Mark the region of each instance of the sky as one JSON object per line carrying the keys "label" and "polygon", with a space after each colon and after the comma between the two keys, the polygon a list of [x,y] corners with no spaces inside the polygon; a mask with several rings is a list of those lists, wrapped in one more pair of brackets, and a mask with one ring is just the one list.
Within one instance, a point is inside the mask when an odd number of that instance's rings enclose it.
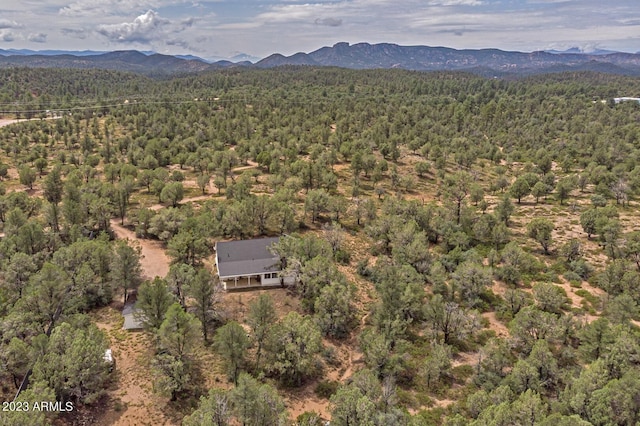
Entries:
{"label": "sky", "polygon": [[394,43],[404,45],[444,46],[460,49],[498,48],[505,50],[529,51],[578,47],[586,51],[601,49],[634,52],[640,52],[640,0],[323,0],[0,0],[0,49],[67,50],[131,50],[152,51],[168,54],[192,54],[206,59],[229,58],[241,53],[261,58],[274,53],[289,55],[298,52],[308,52],[340,42]]}

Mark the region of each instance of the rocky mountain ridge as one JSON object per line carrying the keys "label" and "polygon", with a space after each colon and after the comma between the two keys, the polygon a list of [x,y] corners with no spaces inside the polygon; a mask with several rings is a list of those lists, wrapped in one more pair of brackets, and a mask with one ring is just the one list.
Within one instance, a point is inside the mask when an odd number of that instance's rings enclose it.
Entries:
{"label": "rocky mountain ridge", "polygon": [[272,68],[282,66],[327,66],[357,69],[390,69],[394,68],[419,71],[465,71],[488,76],[526,75],[567,71],[593,71],[626,75],[640,75],[640,54],[618,52],[608,53],[582,53],[571,51],[562,52],[552,51],[520,52],[495,49],[457,49],[442,47],[418,46],[404,46],[388,43],[373,44],[365,43],[350,44],[342,41],[330,47],[324,47],[309,53],[300,52],[290,56],[275,53],[253,64],[249,61],[233,62],[224,60],[211,63],[200,58],[182,55],[174,56],[148,52],[129,51],[99,52],[71,52],[60,54],[30,52],[32,54],[16,53],[6,50],[0,51],[0,67],[96,68],[154,74],[192,73],[231,67],[245,67]]}

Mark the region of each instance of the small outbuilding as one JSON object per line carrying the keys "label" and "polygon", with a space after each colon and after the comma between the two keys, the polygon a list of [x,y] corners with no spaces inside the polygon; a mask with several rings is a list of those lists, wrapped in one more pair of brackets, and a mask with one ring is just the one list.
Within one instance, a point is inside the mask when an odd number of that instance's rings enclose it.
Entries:
{"label": "small outbuilding", "polygon": [[135,315],[138,310],[135,308],[135,304],[131,303],[126,305],[125,305],[123,309],[122,314],[124,318],[124,322],[123,329],[131,331],[143,329],[143,326],[139,319]]}
{"label": "small outbuilding", "polygon": [[272,287],[290,285],[294,283],[294,278],[282,274],[280,258],[271,252],[270,248],[279,241],[279,237],[222,242],[217,242],[215,247],[216,255],[216,265],[220,281],[225,290],[249,288]]}

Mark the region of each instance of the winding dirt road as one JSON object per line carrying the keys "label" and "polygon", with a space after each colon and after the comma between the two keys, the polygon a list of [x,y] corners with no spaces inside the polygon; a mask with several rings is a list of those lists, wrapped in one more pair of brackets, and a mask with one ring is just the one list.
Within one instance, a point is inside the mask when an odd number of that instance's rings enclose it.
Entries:
{"label": "winding dirt road", "polygon": [[[18,120],[14,119],[0,119],[0,127],[3,127],[18,122]],[[23,120],[21,121],[26,121],[24,120]]]}
{"label": "winding dirt road", "polygon": [[[41,118],[27,119],[19,119],[21,120],[15,119],[6,119],[0,118],[0,127],[2,127],[10,125],[16,123],[22,123],[28,121],[33,121],[42,120]],[[59,118],[61,117],[47,117],[46,120]]]}

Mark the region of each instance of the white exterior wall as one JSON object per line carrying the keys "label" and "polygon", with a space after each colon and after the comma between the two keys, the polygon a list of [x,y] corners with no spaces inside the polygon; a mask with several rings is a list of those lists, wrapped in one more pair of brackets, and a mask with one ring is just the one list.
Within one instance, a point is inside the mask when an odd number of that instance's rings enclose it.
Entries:
{"label": "white exterior wall", "polygon": [[264,286],[274,286],[280,285],[280,279],[279,277],[267,279],[266,277],[265,279],[263,274],[261,280],[261,285]]}

